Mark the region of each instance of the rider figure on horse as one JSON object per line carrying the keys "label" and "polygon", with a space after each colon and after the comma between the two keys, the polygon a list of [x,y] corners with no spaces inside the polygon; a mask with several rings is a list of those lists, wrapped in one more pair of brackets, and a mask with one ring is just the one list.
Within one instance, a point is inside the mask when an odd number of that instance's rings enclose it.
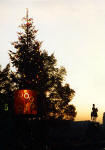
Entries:
{"label": "rider figure on horse", "polygon": [[96,118],[98,117],[98,113],[97,115],[98,110],[99,109],[95,108],[95,104],[93,104],[91,115],[91,120],[96,122]]}

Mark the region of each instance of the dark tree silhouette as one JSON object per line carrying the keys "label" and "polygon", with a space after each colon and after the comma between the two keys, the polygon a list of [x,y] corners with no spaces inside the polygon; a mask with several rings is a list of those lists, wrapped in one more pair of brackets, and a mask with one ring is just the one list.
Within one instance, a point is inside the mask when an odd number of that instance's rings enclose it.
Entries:
{"label": "dark tree silhouette", "polygon": [[4,112],[5,108],[5,104],[7,103],[7,105],[9,101],[8,97],[10,97],[10,92],[11,94],[10,90],[11,92],[10,87],[10,66],[8,63],[7,65],[2,71],[1,65],[0,68],[0,111],[3,112]]}
{"label": "dark tree silhouette", "polygon": [[9,91],[10,85],[9,72],[10,74],[9,70],[10,72],[10,65],[9,64],[2,70],[0,65],[0,93],[4,94],[8,93],[6,92]]}
{"label": "dark tree silhouette", "polygon": [[[9,54],[11,61],[12,66],[15,67],[16,71],[10,73],[10,83],[5,82],[5,86],[4,87],[3,85],[1,90],[5,90],[6,94],[10,96],[11,102],[9,101],[10,104],[12,104],[15,90],[20,89],[30,89],[35,90],[37,91],[38,113],[38,117],[43,118],[54,118],[67,119],[74,120],[74,119],[76,115],[76,110],[74,106],[69,104],[71,101],[75,93],[75,91],[74,90],[70,88],[69,84],[67,84],[63,85],[64,77],[66,75],[66,71],[64,67],[59,68],[58,69],[56,65],[57,61],[53,53],[52,55],[48,55],[46,51],[41,49],[41,46],[42,42],[41,42],[36,39],[36,35],[37,31],[34,26],[33,23],[33,19],[28,17],[28,11],[26,17],[23,18],[23,25],[22,23],[20,27],[22,30],[22,32],[18,32],[18,41],[12,43],[15,49],[11,51],[10,49]],[[4,83],[4,81],[6,79],[2,79]],[[8,70],[9,66],[6,69]]]}

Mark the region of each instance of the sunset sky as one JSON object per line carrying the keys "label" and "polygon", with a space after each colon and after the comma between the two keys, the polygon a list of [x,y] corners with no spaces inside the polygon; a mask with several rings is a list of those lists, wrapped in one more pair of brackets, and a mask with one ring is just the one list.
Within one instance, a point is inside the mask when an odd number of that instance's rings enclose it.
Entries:
{"label": "sunset sky", "polygon": [[27,7],[29,10],[29,16],[33,17],[35,26],[39,30],[36,38],[43,42],[42,48],[47,50],[49,54],[54,53],[58,61],[58,66],[64,66],[67,71],[67,75],[66,80],[70,85],[70,87],[74,89],[76,93],[74,98],[71,103],[75,105],[77,110],[77,115],[76,120],[90,120],[90,116],[92,104],[95,104],[99,111],[98,114],[99,116],[97,120],[98,121],[102,122],[103,111],[105,113],[105,0],[0,0],[0,63],[3,67],[9,62],[8,51],[10,49],[12,50],[11,42],[15,41],[17,38],[17,31],[19,31],[19,26],[22,22],[21,20],[25,15]]}

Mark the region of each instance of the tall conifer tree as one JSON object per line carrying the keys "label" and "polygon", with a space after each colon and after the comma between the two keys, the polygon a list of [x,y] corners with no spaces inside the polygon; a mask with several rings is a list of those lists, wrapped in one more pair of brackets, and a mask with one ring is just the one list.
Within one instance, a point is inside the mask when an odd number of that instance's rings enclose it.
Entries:
{"label": "tall conifer tree", "polygon": [[14,93],[16,89],[29,89],[36,90],[38,94],[37,97],[38,107],[38,111],[39,117],[44,118],[48,118],[52,117],[54,118],[69,119],[73,120],[75,118],[76,114],[76,110],[74,106],[70,104],[70,100],[71,101],[75,93],[75,91],[74,90],[70,88],[69,84],[67,84],[63,85],[64,76],[66,75],[66,71],[64,67],[58,68],[57,68],[56,64],[57,60],[55,59],[54,54],[50,55],[44,50],[41,49],[41,46],[42,42],[41,42],[36,39],[36,35],[37,31],[34,26],[33,23],[33,19],[28,17],[28,9],[27,11],[27,15],[23,19],[23,25],[22,23],[20,27],[23,31],[22,32],[18,32],[18,41],[12,43],[14,47],[16,50],[15,52],[10,50],[9,53],[12,65],[16,68],[16,72],[12,72],[11,75],[11,80],[12,78],[11,85],[13,86],[12,90]]}

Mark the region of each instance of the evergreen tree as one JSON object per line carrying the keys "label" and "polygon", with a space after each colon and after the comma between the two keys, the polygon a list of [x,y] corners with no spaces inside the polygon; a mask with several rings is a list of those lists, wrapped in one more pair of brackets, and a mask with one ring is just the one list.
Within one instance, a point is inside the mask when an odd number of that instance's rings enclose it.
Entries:
{"label": "evergreen tree", "polygon": [[8,63],[5,68],[4,67],[3,71],[0,65],[0,112],[4,112],[5,108],[5,105],[9,103],[9,101],[8,97],[10,97],[10,92],[11,94],[10,90],[11,92],[10,87],[11,87],[10,84],[10,66]]}
{"label": "evergreen tree", "polygon": [[68,118],[72,120],[75,118],[76,114],[76,110],[74,106],[69,104],[69,103],[72,99],[75,93],[75,91],[74,90],[70,88],[69,84],[67,84],[63,85],[64,77],[66,75],[66,71],[64,67],[59,68],[58,69],[56,65],[57,61],[53,53],[52,55],[48,55],[46,51],[41,49],[41,46],[42,42],[41,42],[36,39],[36,35],[37,31],[33,25],[33,19],[28,17],[28,11],[26,17],[23,18],[23,24],[20,26],[22,30],[22,32],[18,32],[18,41],[12,43],[16,51],[15,52],[10,50],[9,53],[12,65],[16,68],[16,72],[12,72],[11,74],[11,78],[12,94],[17,89],[29,89],[36,90],[38,94],[37,93],[38,111],[39,117],[44,118],[57,118],[66,119]]}

